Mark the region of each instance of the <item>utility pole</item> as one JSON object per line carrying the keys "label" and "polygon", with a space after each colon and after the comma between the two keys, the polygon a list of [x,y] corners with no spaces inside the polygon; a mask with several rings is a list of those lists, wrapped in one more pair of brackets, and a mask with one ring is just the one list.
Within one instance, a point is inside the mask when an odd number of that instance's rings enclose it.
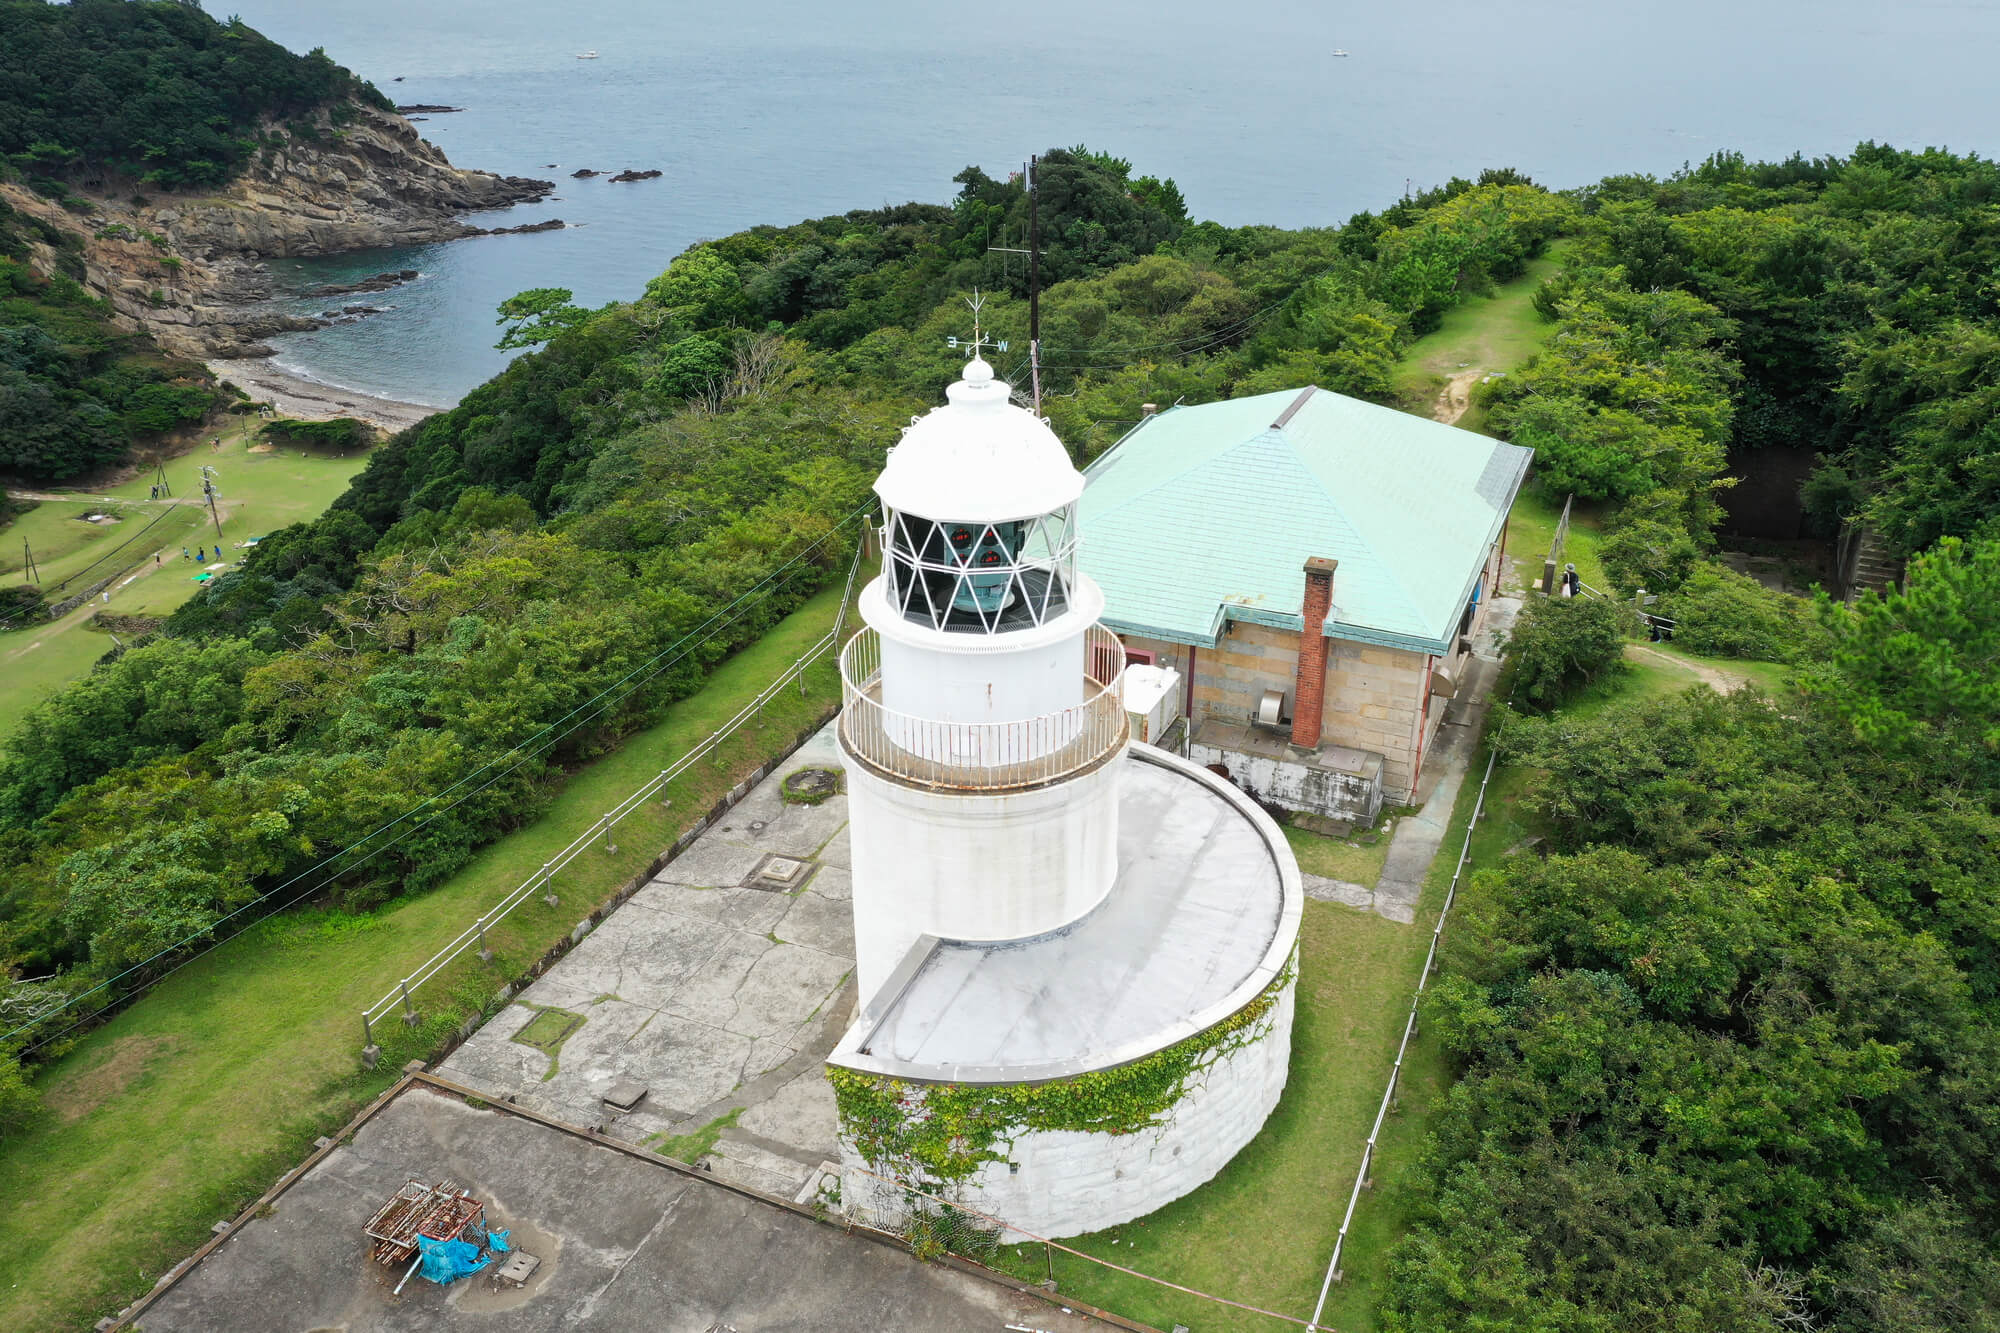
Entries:
{"label": "utility pole", "polygon": [[218,537],[222,536],[222,529],[215,502],[219,494],[214,482],[215,472],[212,467],[204,465],[200,468],[203,480],[203,488]]}
{"label": "utility pole", "polygon": [[1030,212],[1029,259],[1030,313],[1030,356],[1033,411],[1038,419],[1041,415],[1041,389],[1039,377],[1039,260],[1038,191],[1035,177],[1038,155],[1031,155],[1027,178]]}
{"label": "utility pole", "polygon": [[1039,418],[1041,414],[1041,390],[1039,374],[1039,258],[1038,193],[1035,182],[1035,168],[1038,164],[1038,156],[1031,156],[1025,176],[1030,211],[1028,244],[1025,250],[1015,247],[989,246],[988,251],[1015,254],[1027,254],[1029,267],[1030,349],[1031,384],[1034,414]]}
{"label": "utility pole", "polygon": [[24,582],[31,580],[37,583],[41,581],[28,539],[24,536]]}
{"label": "utility pole", "polygon": [[171,488],[166,475],[163,462],[156,462],[156,481],[159,495],[163,497],[172,496]]}

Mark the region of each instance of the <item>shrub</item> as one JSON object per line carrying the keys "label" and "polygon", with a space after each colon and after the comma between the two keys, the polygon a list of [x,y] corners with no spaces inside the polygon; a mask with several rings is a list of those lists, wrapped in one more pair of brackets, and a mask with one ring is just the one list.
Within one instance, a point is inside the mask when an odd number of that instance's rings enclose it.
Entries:
{"label": "shrub", "polygon": [[158,434],[204,418],[215,400],[214,392],[205,385],[191,384],[148,383],[136,387],[125,397],[122,418],[125,429],[136,434]]}
{"label": "shrub", "polygon": [[262,428],[261,434],[266,438],[342,449],[364,446],[373,436],[373,430],[367,423],[356,419],[343,417],[316,421],[281,418],[273,419]]}
{"label": "shrub", "polygon": [[1714,563],[1698,565],[1676,591],[1660,600],[1659,613],[1676,621],[1673,637],[1677,647],[1702,655],[1786,662],[1797,661],[1812,654],[1824,641],[1824,633],[1809,613],[1809,603],[1799,598],[1765,588],[1754,579]]}
{"label": "shrub", "polygon": [[1622,522],[1601,540],[1597,553],[1609,582],[1621,595],[1629,596],[1641,588],[1658,593],[1679,588],[1699,561],[1699,550],[1687,529],[1674,523],[1645,518]]}
{"label": "shrub", "polygon": [[18,585],[0,587],[0,629],[18,628],[28,624],[44,602],[43,590],[34,584],[23,583]]}
{"label": "shrub", "polygon": [[1621,604],[1604,599],[1587,597],[1565,598],[1537,597],[1528,601],[1507,643],[1512,664],[1514,696],[1535,709],[1552,708],[1584,684],[1619,666],[1631,615]]}

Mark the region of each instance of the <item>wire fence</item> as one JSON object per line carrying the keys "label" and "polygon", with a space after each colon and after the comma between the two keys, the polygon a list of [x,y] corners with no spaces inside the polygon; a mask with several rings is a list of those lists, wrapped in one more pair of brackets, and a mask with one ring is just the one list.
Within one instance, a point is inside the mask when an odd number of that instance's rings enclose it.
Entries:
{"label": "wire fence", "polygon": [[864,544],[857,543],[833,629],[814,643],[733,716],[674,763],[630,793],[501,899],[362,1012],[364,1062],[372,1068],[380,1050],[374,1039],[374,1026],[400,1009],[403,1022],[413,1027],[421,1018],[412,993],[475,947],[483,959],[491,958],[485,933],[539,891],[553,897],[556,878],[576,857],[601,839],[608,845],[617,825],[700,761],[710,756],[767,705],[782,689],[796,681],[803,692],[805,671],[840,646]]}
{"label": "wire fence", "polygon": [[[866,510],[864,505],[849,513],[782,566],[697,627],[504,754],[467,773],[440,792],[427,796],[363,837],[318,860],[270,890],[83,991],[66,996],[60,1004],[0,1033],[0,1045],[73,1009],[82,1015],[58,1031],[42,1034],[19,1050],[24,1057],[108,1016],[113,1009],[132,1000],[225,942],[243,927],[323,891],[336,880],[357,871],[541,755],[740,620],[793,576],[806,558]],[[103,1008],[80,1010],[84,1002],[140,974],[147,974]],[[178,961],[156,972],[155,965],[178,953]],[[188,952],[190,946],[207,939],[206,947]],[[843,622],[849,601],[844,599],[840,612]],[[857,541],[857,560],[867,541]]]}
{"label": "wire fence", "polygon": [[1317,1330],[1333,1283],[1342,1278],[1340,1265],[1361,1192],[1367,1186],[1382,1127],[1394,1099],[1410,1043],[1417,1034],[1419,1009],[1429,979],[1435,969],[1443,932],[1469,859],[1471,841],[1483,812],[1485,798],[1497,757],[1498,749],[1489,749],[1489,757],[1446,897],[1435,924],[1426,957],[1415,988],[1407,1020],[1385,1090],[1365,1143],[1362,1158],[1309,1327]]}

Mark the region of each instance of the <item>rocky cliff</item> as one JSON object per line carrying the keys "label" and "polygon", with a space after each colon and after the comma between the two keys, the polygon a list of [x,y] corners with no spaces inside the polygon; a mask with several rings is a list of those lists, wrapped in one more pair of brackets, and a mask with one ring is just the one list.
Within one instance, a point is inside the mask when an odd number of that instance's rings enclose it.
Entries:
{"label": "rocky cliff", "polygon": [[356,103],[344,126],[323,122],[310,140],[275,124],[265,126],[266,147],[246,172],[215,194],[166,196],[135,205],[129,192],[89,196],[90,211],[80,214],[14,185],[0,184],[6,203],[79,237],[79,254],[39,246],[29,261],[44,273],[67,272],[109,303],[122,323],[144,328],[170,353],[197,358],[267,355],[258,339],[285,330],[312,327],[318,322],[256,306],[272,294],[261,260],[437,242],[485,233],[459,215],[544,198],[554,183],[456,168],[402,116]]}

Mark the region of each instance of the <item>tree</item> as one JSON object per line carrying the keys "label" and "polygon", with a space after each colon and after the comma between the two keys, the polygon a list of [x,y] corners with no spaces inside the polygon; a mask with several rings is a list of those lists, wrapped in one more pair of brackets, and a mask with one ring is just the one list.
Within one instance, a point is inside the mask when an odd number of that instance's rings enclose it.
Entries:
{"label": "tree", "polygon": [[732,367],[724,351],[716,342],[702,336],[690,336],[671,345],[662,356],[656,383],[661,393],[670,398],[683,399],[712,394],[719,395]]}
{"label": "tree", "polygon": [[1535,708],[1548,708],[1560,702],[1582,685],[1619,666],[1631,616],[1620,604],[1596,597],[1534,597],[1527,602],[1507,643],[1515,696]]}
{"label": "tree", "polygon": [[1965,542],[1944,537],[1933,550],[1909,563],[1905,589],[1864,596],[1853,617],[1826,616],[1834,638],[1829,667],[1810,671],[1802,682],[1867,742],[1890,747],[1929,770],[1953,775],[1956,780],[2000,778],[2000,674],[1992,666],[2000,656],[2000,542]]}
{"label": "tree", "polygon": [[568,330],[579,327],[588,317],[588,312],[572,303],[573,291],[561,288],[535,288],[518,293],[499,304],[496,324],[507,326],[496,346],[500,351],[535,347]]}

